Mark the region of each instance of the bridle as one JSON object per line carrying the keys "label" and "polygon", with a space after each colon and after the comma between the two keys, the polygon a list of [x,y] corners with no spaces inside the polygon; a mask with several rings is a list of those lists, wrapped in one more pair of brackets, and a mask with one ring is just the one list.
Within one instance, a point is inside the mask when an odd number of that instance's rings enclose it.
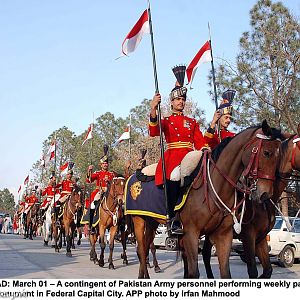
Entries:
{"label": "bridle", "polygon": [[[268,174],[259,169],[259,158],[262,147],[263,140],[273,140],[273,139],[263,134],[257,133],[254,138],[249,141],[243,148],[244,153],[248,148],[252,146],[251,155],[248,163],[241,176],[241,177],[247,179],[247,184],[245,181],[240,184],[236,184],[229,176],[219,169],[215,162],[209,156],[208,159],[221,176],[227,180],[232,187],[245,194],[250,194],[257,189],[257,185],[258,179],[264,179],[268,180],[275,181],[276,177],[275,174]],[[251,184],[248,183],[251,182]]]}
{"label": "bridle", "polygon": [[[112,217],[113,221],[113,225],[116,226],[118,220],[118,216],[119,208],[122,204],[120,200],[123,198],[124,194],[124,188],[121,194],[116,192],[116,187],[115,182],[116,180],[120,180],[124,181],[122,184],[126,184],[125,183],[125,178],[121,177],[114,177],[111,182],[108,190],[102,201],[102,207],[106,213],[110,215]],[[107,199],[110,195],[111,196],[113,201],[113,207],[109,208],[107,203]]]}

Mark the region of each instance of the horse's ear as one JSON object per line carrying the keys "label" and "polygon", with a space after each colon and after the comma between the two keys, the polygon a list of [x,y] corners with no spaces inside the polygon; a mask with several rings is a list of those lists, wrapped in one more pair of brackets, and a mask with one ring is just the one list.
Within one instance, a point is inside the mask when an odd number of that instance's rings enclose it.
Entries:
{"label": "horse's ear", "polygon": [[297,133],[299,137],[300,135],[300,123],[299,123],[297,129]]}
{"label": "horse's ear", "polygon": [[273,135],[272,134],[272,131],[267,121],[265,120],[267,119],[263,120],[262,125],[262,130],[264,134],[264,135],[269,136]]}

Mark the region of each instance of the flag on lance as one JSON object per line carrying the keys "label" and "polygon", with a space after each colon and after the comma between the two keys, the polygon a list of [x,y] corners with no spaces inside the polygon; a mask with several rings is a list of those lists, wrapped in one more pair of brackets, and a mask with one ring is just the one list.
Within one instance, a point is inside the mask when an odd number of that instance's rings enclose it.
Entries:
{"label": "flag on lance", "polygon": [[60,167],[61,176],[63,176],[67,174],[69,165],[69,162],[67,162],[61,166]]}
{"label": "flag on lance", "polygon": [[188,66],[186,70],[188,82],[189,83],[191,84],[195,75],[197,69],[199,65],[203,63],[212,61],[211,50],[210,41],[207,41],[201,48],[192,60]]}
{"label": "flag on lance", "polygon": [[27,185],[29,182],[29,175],[25,178],[24,183],[24,185]]}
{"label": "flag on lance", "polygon": [[113,147],[117,146],[120,143],[125,140],[131,139],[130,138],[130,126],[128,126],[118,139],[114,142]]}
{"label": "flag on lance", "polygon": [[128,56],[129,53],[134,52],[137,47],[142,39],[142,38],[145,33],[150,33],[149,18],[148,10],[146,9],[141,16],[134,26],[127,35],[124,40],[122,44],[122,54]]}
{"label": "flag on lance", "polygon": [[45,164],[46,164],[52,160],[54,158],[55,154],[56,143],[54,140],[51,144],[49,149],[46,155],[45,160]]}
{"label": "flag on lance", "polygon": [[90,124],[89,128],[88,126],[88,130],[84,140],[82,144],[82,147],[89,139],[93,139],[92,138],[93,124]]}
{"label": "flag on lance", "polygon": [[20,193],[22,186],[20,184],[18,191],[18,195]]}

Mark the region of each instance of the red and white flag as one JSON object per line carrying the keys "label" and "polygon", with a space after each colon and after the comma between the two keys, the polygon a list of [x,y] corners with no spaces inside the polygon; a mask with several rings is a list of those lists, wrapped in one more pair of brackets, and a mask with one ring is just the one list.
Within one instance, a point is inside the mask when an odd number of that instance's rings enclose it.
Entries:
{"label": "red and white flag", "polygon": [[54,158],[55,154],[56,143],[55,141],[53,142],[52,143],[46,155],[45,160],[45,164],[46,164],[52,160]]}
{"label": "red and white flag", "polygon": [[25,178],[24,183],[24,185],[27,185],[29,181],[29,175]]}
{"label": "red and white flag", "polygon": [[87,133],[84,140],[82,144],[82,146],[90,139],[92,139],[93,123],[92,125],[91,123],[88,129]]}
{"label": "red and white flag", "polygon": [[194,76],[199,65],[203,63],[212,61],[211,50],[210,41],[207,41],[201,48],[188,66],[186,70],[187,77],[188,81],[188,83],[192,83]]}
{"label": "red and white flag", "polygon": [[142,38],[145,33],[150,33],[149,19],[148,10],[146,9],[141,16],[137,22],[125,38],[122,44],[122,54],[128,56],[128,54],[132,52],[136,49]]}
{"label": "red and white flag", "polygon": [[130,126],[126,128],[124,132],[125,133],[122,133],[120,137],[114,142],[113,147],[114,147],[121,142],[125,140],[131,139],[130,138]]}
{"label": "red and white flag", "polygon": [[66,162],[64,165],[60,166],[61,177],[62,176],[63,176],[67,174],[68,170],[69,162]]}
{"label": "red and white flag", "polygon": [[18,191],[18,193],[20,193],[22,186],[20,184]]}
{"label": "red and white flag", "polygon": [[44,155],[41,156],[41,161],[40,165],[43,167],[45,167],[45,162]]}

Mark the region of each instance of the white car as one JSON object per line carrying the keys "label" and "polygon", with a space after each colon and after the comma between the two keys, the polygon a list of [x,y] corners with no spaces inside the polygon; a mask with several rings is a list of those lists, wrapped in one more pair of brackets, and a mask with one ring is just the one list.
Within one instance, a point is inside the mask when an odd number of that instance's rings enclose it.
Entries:
{"label": "white car", "polygon": [[155,237],[153,241],[155,247],[161,247],[166,249],[167,250],[173,250],[171,251],[177,250],[178,246],[178,241],[177,236],[168,236],[167,227],[164,225],[160,224],[157,229]]}
{"label": "white car", "polygon": [[[160,247],[170,251],[178,250],[178,240],[177,235],[172,235],[168,236],[167,227],[164,225],[160,224],[157,229],[155,237],[153,241],[155,246],[156,247]],[[199,251],[202,249],[205,237],[206,236],[202,236],[199,240]],[[216,249],[215,245],[213,245],[211,251],[211,255],[214,256],[216,255]]]}
{"label": "white car", "polygon": [[296,259],[300,259],[300,218],[294,218],[290,217],[288,218],[290,225],[281,217],[277,215],[275,224],[273,228],[267,236],[268,244],[270,248],[269,256],[275,256],[278,260],[280,265],[284,267],[291,267]]}

